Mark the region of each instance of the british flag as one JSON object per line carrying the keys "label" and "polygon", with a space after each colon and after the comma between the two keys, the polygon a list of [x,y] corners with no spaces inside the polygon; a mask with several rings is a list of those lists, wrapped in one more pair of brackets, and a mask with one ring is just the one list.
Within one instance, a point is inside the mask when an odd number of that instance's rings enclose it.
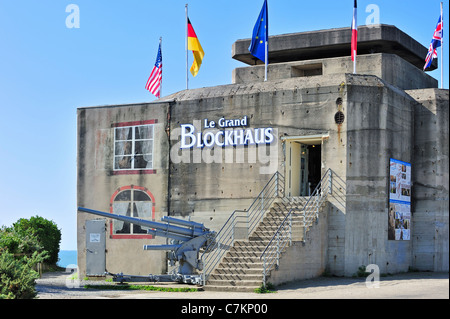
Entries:
{"label": "british flag", "polygon": [[437,48],[441,46],[442,42],[443,34],[443,26],[442,17],[440,16],[435,30],[433,36],[432,40],[430,44],[428,53],[426,57],[425,62],[424,70],[428,69],[431,65],[433,59],[438,57],[437,52]]}

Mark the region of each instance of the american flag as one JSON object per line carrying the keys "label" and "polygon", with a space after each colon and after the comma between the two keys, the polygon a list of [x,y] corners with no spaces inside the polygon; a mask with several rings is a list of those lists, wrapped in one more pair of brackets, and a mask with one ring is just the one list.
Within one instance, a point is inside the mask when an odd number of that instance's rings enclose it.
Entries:
{"label": "american flag", "polygon": [[442,17],[440,16],[435,30],[433,36],[429,49],[427,56],[426,55],[424,70],[425,70],[430,67],[433,60],[433,59],[438,57],[436,49],[441,46],[441,44],[443,36],[443,26]]}
{"label": "american flag", "polygon": [[161,43],[160,43],[155,65],[147,82],[145,88],[154,95],[158,98],[160,98],[161,91],[162,73],[162,60],[161,47]]}

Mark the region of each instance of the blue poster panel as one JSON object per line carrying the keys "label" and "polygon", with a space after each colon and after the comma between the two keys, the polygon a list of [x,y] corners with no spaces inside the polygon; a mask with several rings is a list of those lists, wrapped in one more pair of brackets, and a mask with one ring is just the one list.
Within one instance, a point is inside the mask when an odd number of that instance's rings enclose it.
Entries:
{"label": "blue poster panel", "polygon": [[388,230],[388,240],[410,240],[411,233],[411,164],[406,162],[401,161],[394,159],[390,159],[389,207]]}

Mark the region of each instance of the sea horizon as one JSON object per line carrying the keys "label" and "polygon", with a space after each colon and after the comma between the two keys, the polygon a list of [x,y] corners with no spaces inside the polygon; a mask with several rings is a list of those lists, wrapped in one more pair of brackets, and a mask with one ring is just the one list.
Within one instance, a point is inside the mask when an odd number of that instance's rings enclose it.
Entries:
{"label": "sea horizon", "polygon": [[77,265],[77,250],[60,250],[59,254],[58,255],[58,259],[57,266],[64,268],[66,268],[70,265]]}

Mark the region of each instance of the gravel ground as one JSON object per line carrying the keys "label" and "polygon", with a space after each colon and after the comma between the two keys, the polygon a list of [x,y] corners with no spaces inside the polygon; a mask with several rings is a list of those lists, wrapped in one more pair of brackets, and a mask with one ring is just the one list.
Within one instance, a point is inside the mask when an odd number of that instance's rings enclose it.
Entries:
{"label": "gravel ground", "polygon": [[[230,292],[212,292],[208,291],[188,292],[129,291],[84,289],[84,285],[88,284],[99,285],[113,285],[115,284],[102,281],[82,281],[78,283],[68,279],[70,274],[62,272],[44,273],[42,278],[37,280],[36,288],[38,292],[37,299],[223,299],[317,299],[449,299],[449,273],[442,273],[420,272],[399,274],[380,278],[379,288],[367,288],[364,278],[324,277],[301,281],[278,287],[277,292],[265,294]],[[181,287],[194,287],[192,286],[171,284],[170,286]]]}

